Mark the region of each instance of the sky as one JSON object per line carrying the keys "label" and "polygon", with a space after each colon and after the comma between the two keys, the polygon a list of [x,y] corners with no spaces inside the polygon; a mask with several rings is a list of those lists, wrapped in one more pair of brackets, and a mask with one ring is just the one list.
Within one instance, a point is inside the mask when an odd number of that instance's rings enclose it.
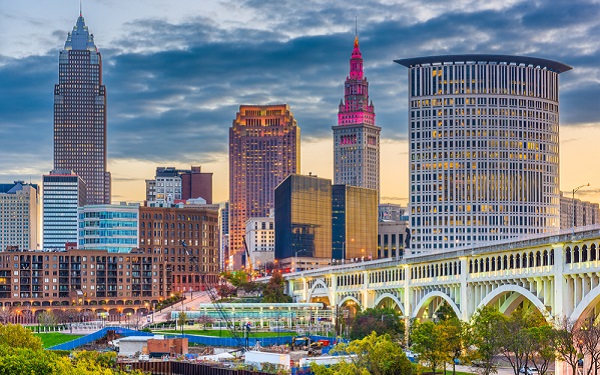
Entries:
{"label": "sky", "polygon": [[[577,192],[576,198],[600,203],[600,164],[597,152],[600,139],[600,0],[450,0],[363,0],[359,1],[287,0],[83,0],[81,10],[103,59],[103,81],[107,88],[108,138],[108,170],[112,173],[113,202],[145,200],[145,179],[153,178],[156,166],[187,168],[194,164],[213,174],[213,202],[228,200],[228,130],[241,104],[289,104],[301,130],[301,173],[333,178],[332,131],[348,70],[357,20],[365,74],[370,83],[370,98],[374,101],[377,125],[381,127],[381,202],[406,204],[408,195],[407,98],[407,69],[393,62],[397,59],[433,55],[476,53],[534,56],[559,61],[574,68],[560,76],[560,131],[561,189],[571,196],[573,188],[590,183]],[[9,183],[16,179],[41,183],[41,175],[52,169],[53,137],[53,89],[58,80],[58,55],[79,14],[79,0],[0,0],[0,182]]]}

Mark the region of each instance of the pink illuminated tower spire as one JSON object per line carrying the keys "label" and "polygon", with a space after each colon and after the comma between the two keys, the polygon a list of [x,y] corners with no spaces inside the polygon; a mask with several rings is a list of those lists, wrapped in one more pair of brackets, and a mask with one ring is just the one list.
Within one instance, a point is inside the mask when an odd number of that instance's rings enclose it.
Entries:
{"label": "pink illuminated tower spire", "polygon": [[354,45],[350,60],[350,69],[349,74],[346,78],[344,88],[344,99],[339,103],[338,125],[332,127],[334,135],[334,183],[350,185],[379,190],[380,153],[379,148],[380,128],[375,125],[375,116],[373,103],[369,99],[369,84],[363,72],[363,59],[357,33],[354,39]]}

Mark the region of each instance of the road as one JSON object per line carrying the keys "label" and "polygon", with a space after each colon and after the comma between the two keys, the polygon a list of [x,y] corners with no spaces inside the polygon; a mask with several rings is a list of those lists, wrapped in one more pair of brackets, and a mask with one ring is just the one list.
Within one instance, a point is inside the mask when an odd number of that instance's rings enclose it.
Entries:
{"label": "road", "polygon": [[189,310],[193,310],[197,309],[200,304],[206,303],[210,303],[211,301],[206,291],[198,291],[193,293],[191,299],[189,293],[185,293],[186,299],[182,302],[176,304],[162,310],[151,315],[151,319],[150,320],[156,323],[159,322],[163,322],[171,319],[171,311]]}

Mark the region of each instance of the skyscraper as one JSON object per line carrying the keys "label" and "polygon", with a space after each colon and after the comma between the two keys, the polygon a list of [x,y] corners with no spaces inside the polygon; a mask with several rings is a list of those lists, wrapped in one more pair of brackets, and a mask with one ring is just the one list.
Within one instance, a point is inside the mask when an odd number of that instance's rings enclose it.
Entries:
{"label": "skyscraper", "polygon": [[230,130],[229,165],[230,196],[229,219],[230,226],[229,253],[241,255],[234,259],[236,267],[240,262],[240,257],[244,252],[242,240],[245,233],[245,221],[253,217],[267,217],[274,206],[274,188],[289,175],[300,170],[300,130],[287,104],[259,106],[241,105]]}
{"label": "skyscraper", "polygon": [[380,134],[381,128],[375,125],[375,116],[373,103],[369,99],[369,84],[363,73],[363,60],[357,36],[356,35],[350,62],[350,72],[346,79],[344,87],[344,99],[340,102],[338,116],[338,125],[332,127],[334,139],[334,184],[342,184],[367,188],[379,191],[380,185]]}
{"label": "skyscraper", "polygon": [[410,202],[413,252],[419,252],[498,240],[529,234],[542,233],[558,229],[560,224],[559,167],[559,138],[558,75],[572,68],[561,63],[539,58],[499,55],[455,55],[402,59],[395,62],[408,67],[410,158]]}
{"label": "skyscraper", "polygon": [[71,171],[67,170],[53,170],[47,175],[43,175],[43,249],[57,249],[64,250],[66,242],[77,243],[77,238],[78,216],[77,217],[78,207],[84,207],[86,200],[86,189],[85,184],[82,179]]}
{"label": "skyscraper", "polygon": [[54,169],[72,170],[84,180],[87,188],[87,204],[109,204],[111,196],[111,183],[110,174],[106,169],[106,136],[107,132],[106,109],[106,90],[102,82],[102,63],[101,56],[96,47],[93,38],[84,22],[84,17],[80,14],[72,31],[68,36],[63,49],[59,56],[59,81],[54,90]]}
{"label": "skyscraper", "polygon": [[34,250],[39,248],[38,237],[39,197],[38,185],[34,184],[28,184],[22,181],[16,181],[12,184],[0,184],[0,250],[4,250],[8,248],[23,250]]}

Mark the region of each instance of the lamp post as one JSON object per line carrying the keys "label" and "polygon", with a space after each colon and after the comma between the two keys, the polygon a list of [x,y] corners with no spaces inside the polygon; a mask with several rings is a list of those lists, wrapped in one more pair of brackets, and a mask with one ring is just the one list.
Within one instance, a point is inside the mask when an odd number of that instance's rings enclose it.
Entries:
{"label": "lamp post", "polygon": [[582,188],[590,186],[589,182],[588,184],[582,185],[577,187],[572,190],[572,235],[574,235],[575,228],[576,224],[575,209],[575,193]]}

